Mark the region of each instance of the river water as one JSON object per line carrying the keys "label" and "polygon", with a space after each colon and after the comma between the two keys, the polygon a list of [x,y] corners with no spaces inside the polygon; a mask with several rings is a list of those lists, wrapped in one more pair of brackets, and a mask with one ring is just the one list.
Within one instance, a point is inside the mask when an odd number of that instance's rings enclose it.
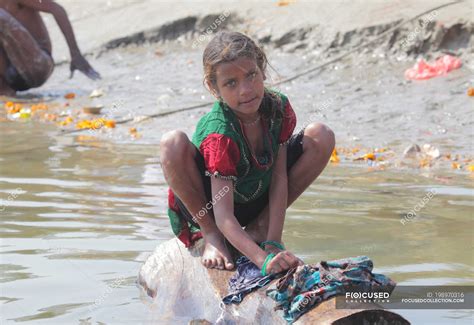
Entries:
{"label": "river water", "polygon": [[[56,125],[30,120],[0,121],[0,138],[1,306],[2,323],[85,324],[115,324],[156,323],[159,316],[154,313],[153,303],[142,294],[135,281],[141,264],[160,242],[173,238],[166,214],[167,188],[159,164],[158,140],[164,132],[178,127],[191,135],[195,124],[208,107],[141,122],[119,125],[116,129],[90,133],[60,134]],[[401,285],[473,285],[473,179],[466,170],[452,170],[449,160],[439,159],[436,168],[410,168],[393,162],[384,170],[348,158],[339,164],[330,164],[321,176],[288,210],[284,233],[285,245],[308,263],[351,256],[368,255],[374,260],[375,271],[388,275]],[[459,154],[467,162],[472,156],[473,127],[472,98],[465,96],[465,90],[473,81],[468,69],[457,70],[447,76],[424,82],[403,81],[403,70],[413,63],[384,60],[381,55],[365,53],[329,66],[323,70],[278,87],[290,97],[298,117],[298,128],[316,119],[329,125],[336,132],[338,147],[390,148],[399,159],[405,147],[413,143],[429,143],[439,148],[442,154]],[[56,113],[80,119],[75,113],[86,105],[104,105],[105,117],[118,120],[125,117],[135,117],[213,100],[202,86],[201,49],[191,49],[187,46],[146,44],[106,52],[93,59],[93,65],[102,73],[103,81],[91,83],[80,75],[68,81],[68,65],[58,66],[50,81],[39,90],[31,90],[30,95],[51,98],[62,108]],[[268,58],[278,74],[269,75],[270,81],[277,81],[321,62],[317,53],[302,55],[272,51]],[[415,324],[472,324],[473,315],[471,311],[398,311]],[[433,197],[410,221],[402,218],[429,195]],[[104,96],[91,99],[87,95],[95,88],[103,89]],[[69,91],[77,94],[66,106],[61,96]],[[135,126],[141,136],[136,139],[131,138],[128,129]],[[187,324],[189,317],[179,314],[176,324]]]}
{"label": "river water", "polygon": [[[32,121],[22,122],[1,122],[0,155],[0,185],[2,237],[1,244],[1,305],[2,323],[75,324],[131,324],[156,322],[153,305],[141,292],[135,283],[141,263],[158,244],[172,237],[166,214],[166,185],[158,162],[159,153],[156,144],[125,144],[76,136],[58,136],[56,127]],[[307,262],[361,255],[369,255],[375,263],[375,271],[388,275],[400,284],[472,285],[473,257],[472,178],[459,174],[436,172],[374,170],[367,167],[330,164],[323,174],[288,211],[284,234],[286,245]],[[472,324],[472,311],[398,311],[415,324]],[[404,224],[400,221],[427,193],[435,193],[418,215]],[[186,324],[189,319],[182,315],[175,322]]]}

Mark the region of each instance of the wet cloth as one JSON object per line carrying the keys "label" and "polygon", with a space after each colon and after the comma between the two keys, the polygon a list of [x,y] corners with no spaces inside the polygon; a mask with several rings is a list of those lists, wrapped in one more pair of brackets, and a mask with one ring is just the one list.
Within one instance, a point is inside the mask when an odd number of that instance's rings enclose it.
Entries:
{"label": "wet cloth", "polygon": [[264,287],[277,277],[272,274],[263,277],[259,268],[245,256],[241,256],[236,263],[236,271],[229,280],[229,294],[222,299],[223,304],[240,303],[247,294],[255,290]]}
{"label": "wet cloth", "polygon": [[[241,226],[245,226],[258,216],[268,203],[269,189],[273,167],[280,145],[287,145],[287,171],[295,163],[303,151],[302,143],[303,131],[292,136],[296,123],[296,116],[287,97],[275,91],[266,89],[260,109],[261,117],[259,121],[263,130],[265,142],[264,159],[253,157],[242,124],[233,111],[225,103],[217,101],[210,112],[203,116],[197,125],[192,141],[196,148],[195,160],[202,178],[208,203],[213,201],[211,193],[210,176],[233,180],[234,213]],[[196,221],[175,194],[169,188],[168,195],[168,215],[174,234],[188,247],[192,246],[202,235]],[[211,205],[208,210],[212,211]]]}
{"label": "wet cloth", "polygon": [[347,289],[356,289],[362,292],[382,291],[391,292],[397,284],[384,275],[372,273],[373,265],[372,261],[366,256],[355,257],[332,261],[325,261],[315,264],[301,266],[289,270],[286,275],[279,279],[274,288],[267,290],[267,294],[278,303],[274,310],[282,310],[284,319],[290,324],[295,321],[302,315],[318,304],[334,296],[344,294]]}
{"label": "wet cloth", "polygon": [[406,70],[405,75],[406,79],[413,80],[422,80],[431,78],[442,75],[445,75],[452,70],[460,68],[462,64],[460,59],[450,55],[444,55],[432,63],[428,63],[422,59],[417,62],[414,67]]}

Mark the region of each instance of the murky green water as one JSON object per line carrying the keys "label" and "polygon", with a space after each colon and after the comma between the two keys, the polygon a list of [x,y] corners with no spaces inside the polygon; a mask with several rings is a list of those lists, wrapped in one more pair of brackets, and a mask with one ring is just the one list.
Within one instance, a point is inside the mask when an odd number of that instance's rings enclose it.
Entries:
{"label": "murky green water", "polygon": [[[135,282],[140,265],[156,245],[172,236],[165,212],[166,185],[158,163],[157,145],[112,144],[104,140],[83,141],[79,138],[57,136],[56,129],[43,124],[11,122],[2,122],[0,142],[1,255],[1,305],[2,323],[28,322],[50,324],[115,324],[160,323],[151,302],[142,295]],[[376,271],[387,274],[400,284],[473,285],[473,180],[465,175],[386,171],[370,171],[367,167],[329,166],[320,178],[288,211],[284,237],[287,245],[307,262],[358,255],[368,255],[374,260]],[[401,311],[413,324],[472,324],[472,312],[459,311]],[[414,219],[402,225],[401,220],[429,192],[436,193]],[[178,319],[176,323],[188,323],[186,319]]]}

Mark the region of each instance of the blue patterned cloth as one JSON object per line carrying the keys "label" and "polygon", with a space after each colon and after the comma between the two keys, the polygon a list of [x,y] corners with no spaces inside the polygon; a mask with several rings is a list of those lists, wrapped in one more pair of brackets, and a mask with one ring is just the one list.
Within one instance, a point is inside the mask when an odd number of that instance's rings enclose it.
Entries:
{"label": "blue patterned cloth", "polygon": [[259,268],[245,256],[241,256],[236,263],[237,269],[233,276],[229,280],[229,294],[223,298],[223,304],[240,303],[247,294],[257,289],[265,286],[276,277],[273,275],[262,276]]}
{"label": "blue patterned cloth", "polygon": [[266,291],[267,295],[277,302],[274,310],[282,310],[284,319],[290,324],[297,320],[303,314],[322,302],[338,295],[342,295],[349,289],[367,292],[378,291],[392,292],[396,284],[386,276],[372,273],[373,263],[368,257],[362,256],[330,261],[322,261],[318,263],[299,266],[275,275],[262,276],[259,268],[246,257],[242,256],[236,261],[237,269],[229,281],[229,294],[222,299],[225,304],[240,303],[246,295],[253,291],[268,285],[273,280],[279,278],[275,285],[270,289]]}
{"label": "blue patterned cloth", "polygon": [[396,284],[390,279],[384,275],[372,273],[373,265],[372,261],[366,256],[349,258],[327,262],[323,261],[316,264],[300,266],[289,270],[286,275],[279,279],[274,288],[267,290],[267,295],[276,301],[275,311],[281,309],[283,312],[283,316],[287,322],[291,324],[295,321],[302,315],[318,304],[334,296],[344,294],[347,289],[356,289],[362,292],[382,291],[392,292]]}

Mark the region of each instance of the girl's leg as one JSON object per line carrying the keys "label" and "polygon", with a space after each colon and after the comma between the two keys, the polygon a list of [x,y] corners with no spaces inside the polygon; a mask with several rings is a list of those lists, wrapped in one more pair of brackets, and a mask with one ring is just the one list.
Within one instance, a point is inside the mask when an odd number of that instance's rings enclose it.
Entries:
{"label": "girl's leg", "polygon": [[[335,137],[333,131],[325,125],[320,123],[311,123],[305,129],[303,139],[303,153],[289,171],[288,176],[288,198],[287,202],[288,207],[304,192],[307,187],[313,183],[315,179],[319,176],[326,166],[328,162],[335,145]],[[256,242],[266,241],[269,217],[269,206],[267,205],[255,220],[245,228]]]}
{"label": "girl's leg", "polygon": [[[198,216],[199,211],[206,206],[207,200],[202,179],[195,161],[196,148],[189,140],[185,133],[178,131],[172,131],[163,135],[160,144],[160,155],[161,163],[165,178],[170,187],[183,203],[192,216]],[[232,269],[233,265],[231,256],[225,244],[225,238],[217,227],[212,216],[212,212],[206,209],[206,214],[202,217],[195,218],[201,229],[202,234],[205,241],[205,246],[202,258],[203,265],[209,268]]]}

